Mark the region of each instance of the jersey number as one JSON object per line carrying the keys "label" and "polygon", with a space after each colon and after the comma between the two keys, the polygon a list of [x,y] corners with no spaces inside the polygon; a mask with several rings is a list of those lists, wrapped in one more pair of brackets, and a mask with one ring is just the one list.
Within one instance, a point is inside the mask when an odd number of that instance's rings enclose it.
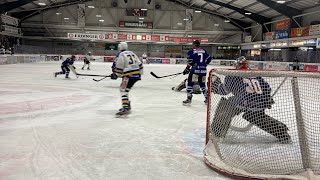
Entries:
{"label": "jersey number", "polygon": [[133,64],[133,56],[135,55],[128,54],[127,57],[128,57],[130,61],[129,60],[129,64]]}
{"label": "jersey number", "polygon": [[200,56],[200,63],[203,62],[203,53],[198,53],[198,56]]}
{"label": "jersey number", "polygon": [[256,79],[248,79],[244,78],[243,82],[249,86],[246,87],[246,91],[249,93],[252,93],[263,94],[263,92],[260,85],[259,81]]}

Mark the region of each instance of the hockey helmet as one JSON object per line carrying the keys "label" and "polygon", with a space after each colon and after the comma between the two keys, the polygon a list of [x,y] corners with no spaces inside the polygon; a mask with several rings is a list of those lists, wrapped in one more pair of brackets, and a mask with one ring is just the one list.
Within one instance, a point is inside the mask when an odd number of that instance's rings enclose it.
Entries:
{"label": "hockey helmet", "polygon": [[248,67],[247,66],[248,62],[244,56],[240,56],[242,57],[237,58],[235,62],[234,63],[235,68],[238,69],[247,69]]}
{"label": "hockey helmet", "polygon": [[127,42],[120,42],[118,46],[118,50],[120,51],[124,51],[128,49],[128,45]]}
{"label": "hockey helmet", "polygon": [[76,57],[77,56],[73,55],[71,56],[71,60],[75,61]]}
{"label": "hockey helmet", "polygon": [[199,48],[200,45],[200,41],[198,40],[194,40],[193,43],[194,46],[198,46]]}
{"label": "hockey helmet", "polygon": [[91,54],[91,52],[86,53],[90,56]]}

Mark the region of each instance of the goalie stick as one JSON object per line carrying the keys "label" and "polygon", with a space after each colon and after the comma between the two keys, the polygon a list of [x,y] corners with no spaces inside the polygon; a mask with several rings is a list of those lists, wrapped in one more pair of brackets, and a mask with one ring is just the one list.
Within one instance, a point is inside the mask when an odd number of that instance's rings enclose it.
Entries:
{"label": "goalie stick", "polygon": [[[244,132],[248,131],[254,126],[252,125],[254,124],[250,123],[245,127],[240,127],[230,126],[230,129],[235,130],[233,131]],[[288,77],[286,77],[280,84],[271,96],[272,97],[274,97],[278,91],[282,86],[284,84]]]}
{"label": "goalie stick", "polygon": [[180,72],[182,73],[177,73],[163,76],[158,76],[152,72],[150,72],[151,75],[158,79],[161,78],[169,77],[174,76],[176,76],[184,73]]}

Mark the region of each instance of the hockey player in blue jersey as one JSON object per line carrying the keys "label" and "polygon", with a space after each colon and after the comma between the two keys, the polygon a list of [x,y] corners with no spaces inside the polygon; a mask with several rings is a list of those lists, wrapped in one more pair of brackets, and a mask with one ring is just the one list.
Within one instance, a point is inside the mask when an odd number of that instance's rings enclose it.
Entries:
{"label": "hockey player in blue jersey", "polygon": [[200,47],[200,41],[196,39],[193,43],[193,49],[188,52],[188,64],[183,72],[184,76],[185,74],[189,74],[188,78],[187,87],[187,100],[183,101],[183,105],[190,105],[192,100],[193,88],[194,84],[197,83],[200,85],[202,93],[203,93],[205,97],[205,101],[203,102],[207,103],[207,95],[206,82],[206,78],[207,68],[206,70],[207,65],[211,62],[212,58],[207,52],[206,50]]}
{"label": "hockey player in blue jersey", "polygon": [[70,66],[72,66],[72,68],[76,68],[73,65],[74,62],[76,58],[73,54],[72,56],[68,58],[62,62],[61,67],[62,71],[58,72],[55,72],[54,75],[56,77],[58,76],[56,75],[65,74],[65,78],[69,79],[67,78],[69,78]]}
{"label": "hockey player in blue jersey", "polygon": [[[212,79],[213,82],[211,92],[216,94],[225,95],[231,94],[234,95],[228,98],[222,97],[219,103],[211,125],[212,131],[214,136],[220,138],[224,138],[230,126],[230,124],[234,116],[238,115],[243,112],[242,118],[279,139],[280,143],[289,143],[291,140],[287,126],[283,123],[269,116],[265,112],[266,109],[271,109],[274,102],[271,95],[271,86],[261,77],[250,77],[228,76],[225,77],[224,83],[222,83],[219,77],[215,76]],[[244,57],[240,57],[235,64],[237,69],[247,69],[246,65],[247,63]]]}
{"label": "hockey player in blue jersey", "polygon": [[120,52],[114,62],[113,69],[114,67],[113,72],[111,75],[111,79],[117,79],[118,77],[122,77],[122,82],[120,86],[120,90],[122,98],[122,107],[116,115],[117,116],[121,116],[125,115],[130,114],[131,110],[131,105],[129,99],[129,92],[134,85],[137,81],[141,80],[141,76],[143,72],[143,66],[141,61],[136,54],[131,51],[128,50],[128,44],[125,42],[120,42],[118,48]]}

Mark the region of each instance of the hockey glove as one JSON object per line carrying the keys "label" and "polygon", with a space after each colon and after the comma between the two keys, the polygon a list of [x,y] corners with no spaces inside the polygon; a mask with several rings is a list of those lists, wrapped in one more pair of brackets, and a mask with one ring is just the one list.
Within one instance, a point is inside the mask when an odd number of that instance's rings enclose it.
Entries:
{"label": "hockey glove", "polygon": [[183,75],[189,74],[190,73],[190,69],[188,67],[183,71]]}
{"label": "hockey glove", "polygon": [[77,69],[75,68],[77,67],[73,66],[74,69]]}
{"label": "hockey glove", "polygon": [[112,73],[110,77],[111,77],[111,79],[115,80],[119,77],[114,73]]}
{"label": "hockey glove", "polygon": [[275,104],[275,102],[272,97],[273,96],[269,96],[268,98],[267,107],[269,109],[271,109],[273,104]]}
{"label": "hockey glove", "polygon": [[219,77],[214,75],[212,78],[212,86],[214,87],[222,83],[220,78]]}
{"label": "hockey glove", "polygon": [[219,77],[214,75],[211,80],[212,83],[211,88],[211,92],[216,93],[218,92],[218,88],[221,83],[222,83],[220,78]]}

